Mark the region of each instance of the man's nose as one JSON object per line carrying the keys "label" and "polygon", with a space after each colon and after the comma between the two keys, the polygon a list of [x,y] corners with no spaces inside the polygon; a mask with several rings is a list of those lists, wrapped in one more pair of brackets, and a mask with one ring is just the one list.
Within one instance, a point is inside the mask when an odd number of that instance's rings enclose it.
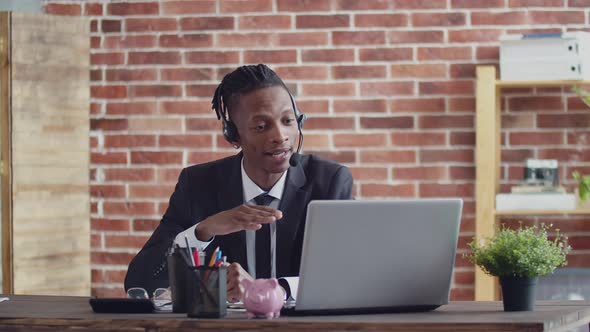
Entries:
{"label": "man's nose", "polygon": [[274,126],[273,125],[273,130],[271,132],[271,138],[273,142],[277,142],[281,143],[289,140],[288,133],[288,131],[279,123]]}

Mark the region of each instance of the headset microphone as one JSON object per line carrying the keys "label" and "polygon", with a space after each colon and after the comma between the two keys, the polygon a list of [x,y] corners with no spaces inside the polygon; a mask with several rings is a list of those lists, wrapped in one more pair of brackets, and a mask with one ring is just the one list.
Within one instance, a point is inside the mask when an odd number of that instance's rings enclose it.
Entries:
{"label": "headset microphone", "polygon": [[305,114],[301,114],[297,120],[298,126],[299,137],[298,146],[296,152],[290,157],[289,162],[290,166],[295,167],[298,165],[301,159],[301,155],[300,153],[303,142],[303,134],[301,128],[302,130],[303,123],[307,117],[306,118]]}

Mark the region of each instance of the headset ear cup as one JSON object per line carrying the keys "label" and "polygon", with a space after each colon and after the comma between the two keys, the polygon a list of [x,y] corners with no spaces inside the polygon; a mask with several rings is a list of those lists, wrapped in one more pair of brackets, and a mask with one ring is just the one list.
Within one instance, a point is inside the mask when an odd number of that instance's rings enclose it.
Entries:
{"label": "headset ear cup", "polygon": [[223,134],[225,138],[229,143],[233,143],[237,141],[238,139],[238,134],[237,129],[233,123],[234,122],[228,121],[223,121]]}

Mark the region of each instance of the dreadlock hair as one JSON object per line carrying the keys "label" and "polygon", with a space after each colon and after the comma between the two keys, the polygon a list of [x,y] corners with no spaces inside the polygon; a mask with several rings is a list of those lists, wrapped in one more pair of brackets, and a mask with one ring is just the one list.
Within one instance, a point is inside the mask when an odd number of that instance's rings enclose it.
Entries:
{"label": "dreadlock hair", "polygon": [[223,134],[227,141],[231,143],[238,139],[238,132],[233,122],[231,121],[228,110],[234,106],[239,96],[263,88],[275,86],[282,86],[289,93],[297,116],[298,114],[292,97],[286,85],[274,71],[264,64],[246,65],[239,67],[232,72],[226,75],[216,89],[212,101],[212,107],[215,111],[218,119],[222,121],[223,125]]}

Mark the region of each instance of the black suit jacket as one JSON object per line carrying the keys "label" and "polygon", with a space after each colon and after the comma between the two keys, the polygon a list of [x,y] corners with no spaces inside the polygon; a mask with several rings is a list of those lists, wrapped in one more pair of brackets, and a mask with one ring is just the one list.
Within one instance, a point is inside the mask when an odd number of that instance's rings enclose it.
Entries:
{"label": "black suit jacket", "polygon": [[[159,225],[141,250],[130,263],[125,280],[125,289],[133,287],[143,287],[151,294],[157,287],[169,287],[166,257],[166,252],[171,246],[176,235],[204,219],[210,216],[243,204],[243,191],[241,175],[241,163],[242,153],[236,155],[208,163],[188,167],[182,170],[174,192],[170,199],[169,206]],[[298,166],[289,168],[283,194],[279,207],[283,214],[283,219],[277,223],[277,277],[298,276],[300,263],[307,206],[311,200],[330,199],[351,199],[353,179],[349,170],[342,165],[311,155],[304,155]],[[207,248],[207,258],[218,245],[229,262],[238,262],[247,270],[245,231],[216,237]]]}

